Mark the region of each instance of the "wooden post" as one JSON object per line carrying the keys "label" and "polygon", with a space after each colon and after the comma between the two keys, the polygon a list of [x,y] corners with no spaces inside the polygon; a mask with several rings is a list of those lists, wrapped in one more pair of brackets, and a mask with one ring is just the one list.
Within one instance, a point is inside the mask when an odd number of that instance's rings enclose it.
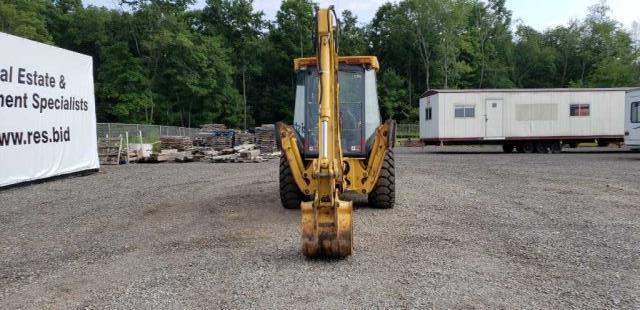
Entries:
{"label": "wooden post", "polygon": [[129,135],[127,130],[125,133],[125,139],[126,145],[125,143],[126,158],[126,162],[128,165],[130,161],[129,154]]}

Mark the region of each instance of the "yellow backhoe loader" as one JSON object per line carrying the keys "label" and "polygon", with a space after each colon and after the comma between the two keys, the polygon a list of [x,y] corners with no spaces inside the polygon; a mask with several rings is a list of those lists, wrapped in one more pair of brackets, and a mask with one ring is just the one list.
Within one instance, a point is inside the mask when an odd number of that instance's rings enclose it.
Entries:
{"label": "yellow backhoe loader", "polygon": [[352,255],[352,201],[341,200],[343,192],[354,192],[368,195],[369,206],[377,208],[392,208],[395,201],[395,168],[392,148],[395,140],[395,122],[388,121],[381,125],[376,86],[376,73],[379,69],[378,59],[373,56],[360,56],[338,57],[340,23],[332,6],[327,9],[315,9],[315,37],[316,57],[295,59],[294,68],[297,74],[296,99],[293,127],[279,122],[277,126],[278,144],[283,154],[280,161],[280,194],[283,207],[290,209],[301,208],[302,248],[307,257],[343,257]]}

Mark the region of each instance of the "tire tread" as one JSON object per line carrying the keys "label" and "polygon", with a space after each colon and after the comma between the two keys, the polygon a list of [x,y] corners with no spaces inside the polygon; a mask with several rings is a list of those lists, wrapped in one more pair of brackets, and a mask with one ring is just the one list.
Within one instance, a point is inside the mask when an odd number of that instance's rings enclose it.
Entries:
{"label": "tire tread", "polygon": [[393,208],[395,203],[395,167],[394,154],[391,148],[387,153],[383,162],[377,183],[372,191],[368,195],[368,200],[371,207],[385,209]]}
{"label": "tire tread", "polygon": [[284,154],[280,158],[280,166],[279,181],[280,197],[282,206],[286,209],[300,209],[300,203],[305,200],[306,196],[302,193],[295,182],[291,169],[287,160]]}

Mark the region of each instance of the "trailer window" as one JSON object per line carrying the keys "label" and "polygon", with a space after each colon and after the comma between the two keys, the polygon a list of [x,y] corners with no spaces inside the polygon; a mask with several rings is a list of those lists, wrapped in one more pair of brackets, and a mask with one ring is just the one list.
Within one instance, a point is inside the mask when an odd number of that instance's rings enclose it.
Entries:
{"label": "trailer window", "polygon": [[631,122],[634,123],[640,123],[640,102],[632,102],[631,105]]}
{"label": "trailer window", "polygon": [[590,105],[588,104],[571,104],[570,107],[570,116],[590,116]]}
{"label": "trailer window", "polygon": [[433,108],[430,107],[426,108],[425,115],[425,120],[431,120],[432,118],[432,109]]}
{"label": "trailer window", "polygon": [[474,118],[475,116],[475,106],[456,106],[455,109],[455,117],[458,118]]}

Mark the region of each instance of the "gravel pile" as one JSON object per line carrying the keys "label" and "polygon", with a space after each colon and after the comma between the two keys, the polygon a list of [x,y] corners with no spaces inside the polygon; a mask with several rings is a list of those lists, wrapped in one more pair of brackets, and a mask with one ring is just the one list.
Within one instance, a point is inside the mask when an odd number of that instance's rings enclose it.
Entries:
{"label": "gravel pile", "polygon": [[297,211],[283,210],[278,202],[278,161],[245,165],[205,163],[107,166],[100,173],[0,191],[0,298],[3,308],[154,308],[484,308],[640,308],[640,154],[616,152],[584,152],[553,155],[503,154],[487,148],[413,149],[397,149],[397,205],[394,210],[369,209],[363,197],[355,195],[355,255],[342,260],[307,260],[300,253]]}

